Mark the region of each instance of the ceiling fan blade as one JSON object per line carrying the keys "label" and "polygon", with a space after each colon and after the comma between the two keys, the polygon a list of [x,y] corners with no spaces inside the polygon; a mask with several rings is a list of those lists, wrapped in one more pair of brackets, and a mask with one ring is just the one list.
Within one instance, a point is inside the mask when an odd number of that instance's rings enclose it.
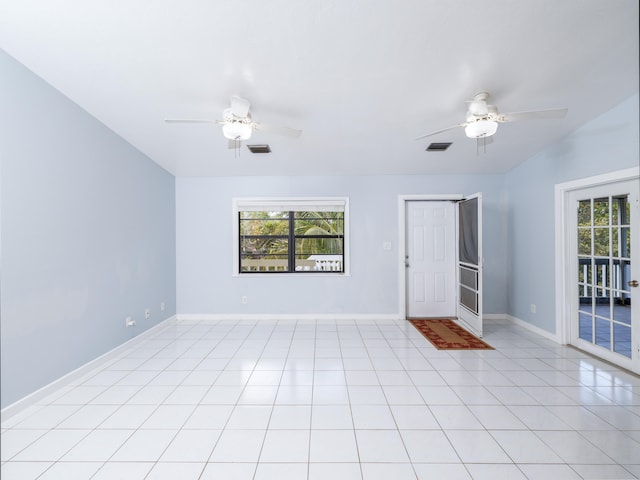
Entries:
{"label": "ceiling fan blade", "polygon": [[216,120],[196,119],[165,119],[164,121],[167,123],[212,123],[216,124],[221,122]]}
{"label": "ceiling fan blade", "polygon": [[451,130],[456,129],[454,128],[462,127],[466,126],[466,123],[462,123],[464,124],[460,124],[448,127],[447,128],[432,132],[416,137],[415,140],[418,140],[431,136]]}
{"label": "ceiling fan blade", "polygon": [[250,105],[249,101],[241,97],[235,95],[230,97],[231,103],[231,110],[234,115],[241,118],[246,118],[248,114]]}
{"label": "ceiling fan blade", "polygon": [[272,125],[254,122],[254,128],[259,131],[262,131],[268,133],[272,133],[281,135],[286,136],[292,138],[300,138],[302,131],[295,129],[289,127],[283,126]]}
{"label": "ceiling fan blade", "polygon": [[535,119],[549,119],[562,118],[566,116],[568,111],[568,108],[558,108],[554,109],[540,110],[533,111],[517,112],[502,114],[498,116],[498,122],[507,122],[524,120]]}

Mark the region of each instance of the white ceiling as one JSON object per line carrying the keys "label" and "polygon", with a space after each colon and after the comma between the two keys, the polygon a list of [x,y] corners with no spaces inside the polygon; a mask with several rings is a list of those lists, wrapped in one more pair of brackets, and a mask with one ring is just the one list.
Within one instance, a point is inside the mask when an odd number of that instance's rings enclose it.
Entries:
{"label": "white ceiling", "polygon": [[[176,176],[461,173],[504,173],[639,90],[638,2],[634,0],[370,0],[364,1],[232,0],[4,0],[0,6],[0,47]],[[540,120],[502,124],[485,154],[477,155],[476,142],[465,137],[462,128],[416,142],[413,137],[465,121],[466,101],[479,91],[488,91],[501,112],[569,107],[566,119]],[[220,118],[233,93],[249,99],[254,120],[303,129],[299,140],[256,131],[249,143],[268,143],[274,152],[264,155],[230,151],[218,125],[204,124],[165,124],[164,118]],[[445,153],[424,152],[430,141],[454,143]]]}

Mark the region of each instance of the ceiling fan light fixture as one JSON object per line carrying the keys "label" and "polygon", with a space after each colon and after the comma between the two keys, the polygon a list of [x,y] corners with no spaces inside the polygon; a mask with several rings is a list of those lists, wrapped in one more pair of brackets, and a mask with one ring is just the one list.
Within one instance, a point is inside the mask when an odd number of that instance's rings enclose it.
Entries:
{"label": "ceiling fan light fixture", "polygon": [[493,135],[497,132],[498,123],[491,120],[481,119],[469,124],[465,128],[465,133],[467,137],[471,138],[475,138],[488,137]]}
{"label": "ceiling fan light fixture", "polygon": [[252,129],[251,125],[246,123],[238,122],[231,122],[225,124],[222,129],[224,135],[227,139],[241,141],[247,140],[251,137]]}

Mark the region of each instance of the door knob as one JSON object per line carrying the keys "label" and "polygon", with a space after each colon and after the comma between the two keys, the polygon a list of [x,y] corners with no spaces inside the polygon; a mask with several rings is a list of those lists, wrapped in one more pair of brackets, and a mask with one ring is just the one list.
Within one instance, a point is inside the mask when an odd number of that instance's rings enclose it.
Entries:
{"label": "door knob", "polygon": [[638,280],[633,280],[628,282],[628,285],[632,287],[638,287],[640,284]]}

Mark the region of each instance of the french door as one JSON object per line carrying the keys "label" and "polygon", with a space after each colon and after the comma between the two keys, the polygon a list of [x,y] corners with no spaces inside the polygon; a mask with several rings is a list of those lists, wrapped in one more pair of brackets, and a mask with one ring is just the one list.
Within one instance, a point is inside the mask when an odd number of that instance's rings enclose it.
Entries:
{"label": "french door", "polygon": [[570,269],[568,279],[571,284],[570,343],[578,347],[635,372],[640,372],[640,287],[640,263],[635,259],[639,253],[640,228],[638,214],[639,184],[638,178],[579,189],[569,192],[568,234]]}

